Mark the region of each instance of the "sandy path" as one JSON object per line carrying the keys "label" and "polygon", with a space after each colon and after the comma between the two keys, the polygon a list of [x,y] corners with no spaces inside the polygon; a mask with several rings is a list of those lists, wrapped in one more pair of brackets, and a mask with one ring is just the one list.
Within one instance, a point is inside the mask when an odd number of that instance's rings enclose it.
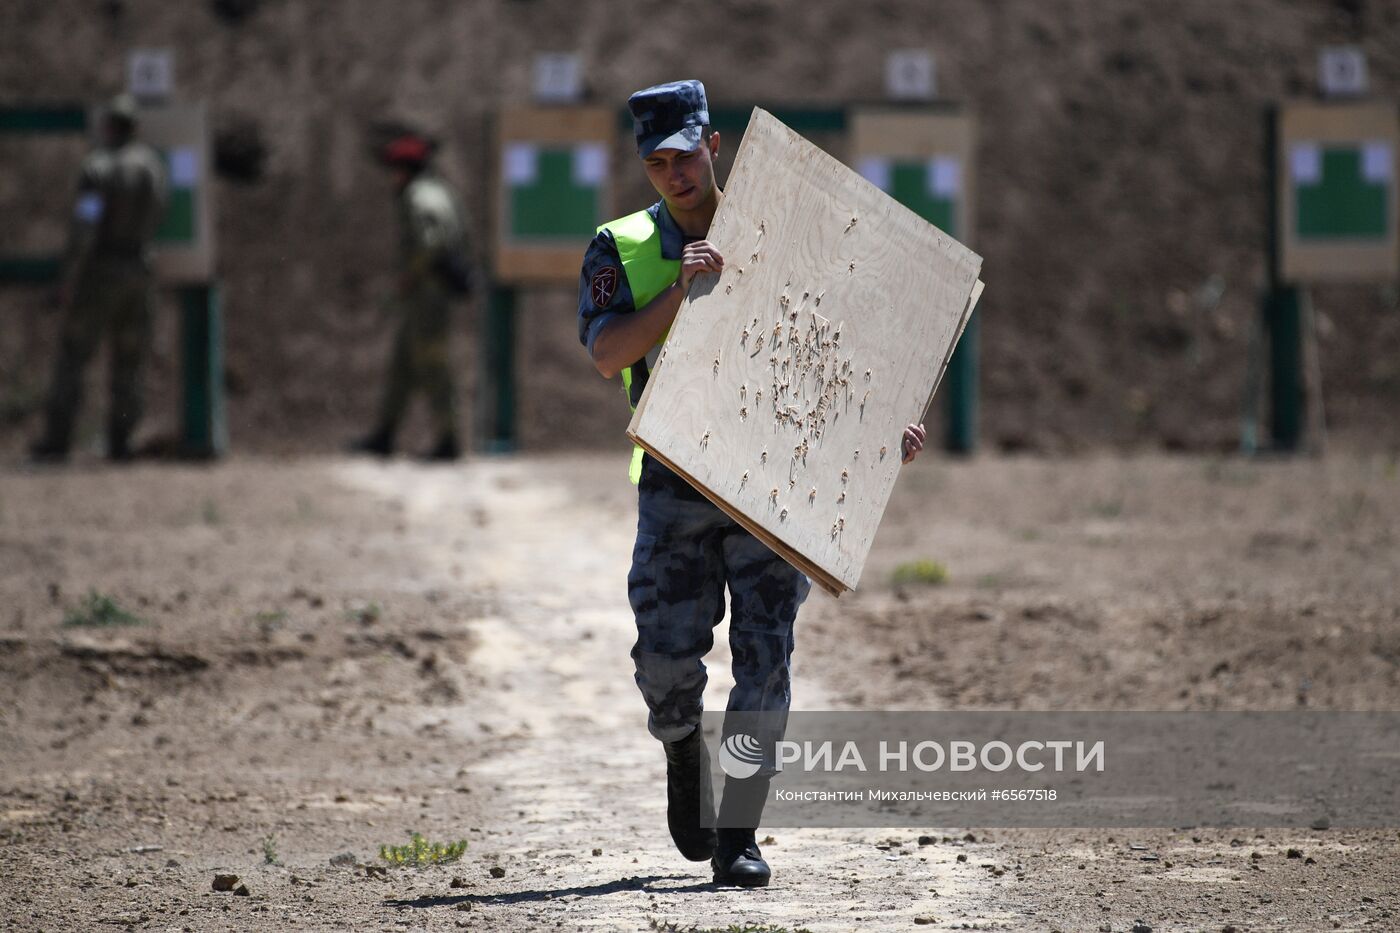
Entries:
{"label": "sandy path", "polygon": [[[687,863],[672,850],[664,825],[664,766],[658,745],[644,731],[644,708],[631,681],[630,647],[633,629],[624,591],[635,517],[631,488],[612,483],[606,460],[597,484],[609,490],[603,501],[579,496],[578,476],[517,485],[513,465],[477,463],[469,473],[424,474],[411,468],[352,465],[336,470],[336,479],[375,495],[403,498],[411,521],[422,528],[483,508],[492,531],[463,584],[495,593],[500,614],[475,622],[474,669],[486,679],[486,698],[496,703],[493,721],[515,740],[467,769],[470,781],[489,789],[488,834],[508,877],[463,894],[418,899],[411,906],[427,915],[470,902],[474,920],[513,929],[548,921],[582,928],[643,929],[651,922],[690,925],[768,924],[817,930],[902,929],[958,905],[962,922],[976,919],[976,885],[954,873],[955,851],[876,849],[890,833],[809,830],[780,832],[768,849],[776,880],[768,890],[740,892],[710,886],[708,865]],[[707,708],[722,709],[730,680],[722,627],[710,662]],[[796,686],[798,708],[830,709],[830,696],[798,667]],[[428,566],[446,570],[456,558],[425,543],[421,551]]]}

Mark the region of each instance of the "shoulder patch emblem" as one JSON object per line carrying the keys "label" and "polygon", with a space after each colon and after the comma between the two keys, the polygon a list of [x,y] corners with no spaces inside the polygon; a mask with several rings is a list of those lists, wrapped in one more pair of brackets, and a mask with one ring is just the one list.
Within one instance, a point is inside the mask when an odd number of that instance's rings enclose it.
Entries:
{"label": "shoulder patch emblem", "polygon": [[590,294],[593,304],[599,308],[607,308],[616,292],[618,283],[618,269],[613,266],[601,266],[593,275],[590,281]]}

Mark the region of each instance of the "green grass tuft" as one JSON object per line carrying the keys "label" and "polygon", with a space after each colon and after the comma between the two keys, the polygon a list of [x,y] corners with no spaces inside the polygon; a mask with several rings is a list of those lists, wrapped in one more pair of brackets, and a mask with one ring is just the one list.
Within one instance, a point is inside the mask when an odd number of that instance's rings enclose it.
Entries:
{"label": "green grass tuft", "polygon": [[895,585],[916,584],[941,585],[947,582],[948,574],[946,567],[939,562],[925,559],[901,564],[893,571],[891,583]]}
{"label": "green grass tuft", "polygon": [[272,865],[278,864],[279,858],[276,846],[276,840],[275,835],[270,834],[263,838],[262,843],[265,864]]}
{"label": "green grass tuft", "polygon": [[374,602],[362,603],[356,602],[345,608],[344,614],[347,621],[356,622],[362,625],[371,625],[379,621],[382,616],[382,609],[378,603]]}
{"label": "green grass tuft", "polygon": [[146,620],[122,609],[111,597],[91,590],[79,606],[66,612],[62,625],[70,627],[97,627],[145,625]]}
{"label": "green grass tuft", "polygon": [[458,860],[466,851],[468,844],[466,840],[449,843],[432,843],[415,831],[407,845],[381,845],[379,852],[380,858],[394,865],[420,867],[426,865],[447,863]]}

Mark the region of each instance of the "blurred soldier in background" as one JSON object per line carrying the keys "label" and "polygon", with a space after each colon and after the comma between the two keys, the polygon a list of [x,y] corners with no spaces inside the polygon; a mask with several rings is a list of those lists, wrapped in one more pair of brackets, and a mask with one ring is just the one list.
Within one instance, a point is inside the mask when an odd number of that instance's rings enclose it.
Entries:
{"label": "blurred soldier in background", "polygon": [[150,340],[152,320],[150,245],[165,209],[167,185],[163,161],[154,150],[136,139],[137,120],[136,103],[129,95],[120,95],[112,101],[102,123],[100,145],[83,160],[58,302],[64,312],[60,348],[53,371],[43,436],[30,448],[34,459],[59,461],[68,457],[74,421],[82,400],[84,371],[104,333],[111,332],[111,406],[108,413],[108,456],[115,461],[131,458],[131,438],[142,413],[142,366]]}
{"label": "blurred soldier in background", "polygon": [[393,452],[396,431],[413,392],[419,388],[427,395],[438,441],[428,455],[430,459],[451,460],[461,455],[456,430],[455,396],[449,351],[450,315],[452,299],[471,293],[472,284],[465,256],[465,235],[461,212],[451,188],[430,168],[436,143],[419,133],[407,131],[394,136],[381,147],[380,160],[391,170],[398,197],[400,236],[397,301],[399,318],[378,425],[371,434],[353,443],[352,450],[386,456]]}

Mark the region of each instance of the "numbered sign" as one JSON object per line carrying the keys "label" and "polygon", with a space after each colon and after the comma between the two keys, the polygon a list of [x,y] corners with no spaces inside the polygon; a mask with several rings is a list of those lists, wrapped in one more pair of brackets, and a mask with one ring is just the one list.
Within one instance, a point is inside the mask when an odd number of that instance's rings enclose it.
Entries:
{"label": "numbered sign", "polygon": [[974,176],[973,155],[976,128],[971,117],[964,114],[883,110],[859,110],[852,115],[852,155],[856,171],[924,219],[966,244],[973,240],[972,200]]}
{"label": "numbered sign", "polygon": [[929,101],[935,98],[934,56],[926,49],[904,49],[889,52],[886,59],[885,80],[887,96],[895,100]]}
{"label": "numbered sign", "polygon": [[500,116],[498,136],[499,163],[496,225],[496,276],[502,283],[576,283],[584,250],[600,224],[609,219],[610,157],[617,119],[610,111],[594,108],[508,110]]}
{"label": "numbered sign", "polygon": [[1301,103],[1285,106],[1278,115],[1276,164],[1279,267],[1283,279],[1291,283],[1393,281],[1400,273],[1400,241],[1397,237],[1396,151],[1400,150],[1400,126],[1395,105],[1380,103],[1329,104]]}
{"label": "numbered sign", "polygon": [[173,52],[169,49],[136,49],[129,54],[127,65],[127,91],[140,100],[152,102],[163,101],[171,97],[174,86]]}
{"label": "numbered sign", "polygon": [[574,103],[582,99],[583,89],[581,58],[577,53],[538,53],[533,58],[533,90],[536,101],[543,103]]}
{"label": "numbered sign", "polygon": [[1365,95],[1368,89],[1368,75],[1364,52],[1357,46],[1335,46],[1322,48],[1319,53],[1318,68],[1318,83],[1320,92],[1327,97],[1359,97]]}

